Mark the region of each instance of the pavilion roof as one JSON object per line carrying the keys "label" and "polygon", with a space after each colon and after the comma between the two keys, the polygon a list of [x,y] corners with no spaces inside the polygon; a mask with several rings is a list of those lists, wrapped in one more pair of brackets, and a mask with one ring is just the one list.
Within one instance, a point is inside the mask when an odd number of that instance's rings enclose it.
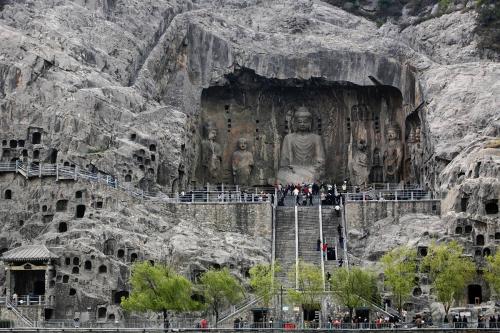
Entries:
{"label": "pavilion roof", "polygon": [[44,245],[26,245],[28,246],[23,246],[4,252],[0,260],[7,262],[28,261],[43,261],[47,260],[56,259],[59,257],[53,253]]}

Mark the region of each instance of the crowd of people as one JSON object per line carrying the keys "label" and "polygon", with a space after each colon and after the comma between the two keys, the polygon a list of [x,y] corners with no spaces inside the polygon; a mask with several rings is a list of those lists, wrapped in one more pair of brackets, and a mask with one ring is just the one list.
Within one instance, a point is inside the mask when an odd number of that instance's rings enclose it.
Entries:
{"label": "crowd of people", "polygon": [[342,187],[342,191],[338,191],[337,186],[324,183],[315,182],[308,184],[304,183],[298,184],[289,184],[285,185],[279,184],[277,186],[279,200],[277,205],[281,206],[285,205],[285,200],[287,196],[293,196],[295,199],[295,204],[305,206],[310,205],[314,205],[313,199],[319,197],[322,205],[334,205],[340,215],[340,207],[344,202],[344,198],[342,194],[347,191],[347,181],[344,181]]}

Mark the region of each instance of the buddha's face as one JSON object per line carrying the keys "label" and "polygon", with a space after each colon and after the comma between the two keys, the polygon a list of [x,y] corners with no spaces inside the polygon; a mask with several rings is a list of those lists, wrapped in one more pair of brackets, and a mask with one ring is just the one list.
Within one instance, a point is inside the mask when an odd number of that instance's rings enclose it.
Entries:
{"label": "buddha's face", "polygon": [[238,145],[239,149],[243,151],[247,149],[247,141],[245,139],[241,139],[238,141]]}
{"label": "buddha's face", "polygon": [[397,138],[397,134],[395,130],[393,129],[389,129],[387,133],[387,136],[389,140],[396,140]]}
{"label": "buddha's face", "polygon": [[307,132],[311,130],[312,124],[311,118],[306,116],[298,116],[296,119],[296,127],[297,131],[302,132]]}
{"label": "buddha's face", "polygon": [[217,130],[215,129],[210,129],[208,132],[208,139],[210,140],[214,140],[216,138],[217,134]]}

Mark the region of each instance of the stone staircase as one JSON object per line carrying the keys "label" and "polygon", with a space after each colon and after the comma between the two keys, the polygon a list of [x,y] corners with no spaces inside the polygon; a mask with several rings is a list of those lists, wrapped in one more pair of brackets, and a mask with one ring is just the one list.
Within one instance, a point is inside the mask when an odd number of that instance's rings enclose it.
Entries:
{"label": "stone staircase", "polygon": [[[275,239],[276,261],[281,265],[281,271],[277,275],[278,280],[286,287],[293,287],[294,283],[293,274],[290,274],[294,267],[295,263],[295,207],[282,206],[276,208],[276,222]],[[321,266],[321,252],[317,251],[317,241],[320,236],[319,208],[317,204],[314,206],[297,206],[298,226],[298,256],[300,260],[307,263],[311,263],[319,267]],[[342,220],[341,216],[337,216],[336,212],[332,206],[322,206],[322,215],[323,237],[330,246],[337,245],[336,259],[343,258],[343,253],[339,243],[338,226]],[[338,260],[328,260],[324,262],[325,268],[325,272],[333,273],[333,270],[338,267]]]}
{"label": "stone staircase", "polygon": [[275,244],[276,262],[281,266],[281,271],[277,273],[277,277],[284,286],[291,287],[291,284],[287,283],[289,272],[294,266],[295,262],[295,228],[294,211],[295,207],[276,207],[275,236]]}

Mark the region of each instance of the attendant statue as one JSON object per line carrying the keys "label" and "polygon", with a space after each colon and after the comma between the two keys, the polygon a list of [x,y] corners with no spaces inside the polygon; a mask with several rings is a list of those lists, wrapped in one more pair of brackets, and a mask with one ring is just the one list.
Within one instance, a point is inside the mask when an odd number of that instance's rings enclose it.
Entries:
{"label": "attendant statue", "polygon": [[253,154],[247,150],[248,143],[246,138],[240,138],[238,141],[238,148],[232,155],[232,171],[234,180],[234,184],[247,186],[250,185],[250,178],[251,174],[254,164]]}
{"label": "attendant statue", "polygon": [[282,184],[313,183],[319,180],[324,172],[325,156],[324,147],[320,136],[311,132],[312,128],[312,114],[304,107],[300,107],[295,113],[293,118],[294,128],[294,132],[287,134],[284,138],[281,151],[280,166],[278,173],[278,182]]}
{"label": "attendant statue", "polygon": [[369,168],[370,162],[367,139],[367,134],[365,129],[362,124],[358,124],[355,129],[354,134],[353,140],[353,144],[349,146],[349,167],[350,173],[351,183],[358,185],[360,185],[368,182],[369,178]]}
{"label": "attendant statue", "polygon": [[220,178],[222,159],[222,150],[220,145],[216,141],[217,133],[217,129],[214,123],[208,122],[205,126],[205,132],[206,138],[202,142],[202,165],[205,178],[205,181],[212,184],[216,184],[220,182]]}
{"label": "attendant statue", "polygon": [[399,135],[399,127],[394,124],[389,126],[387,130],[387,147],[384,153],[384,181],[391,183],[399,183],[400,179],[400,174],[401,164],[403,156],[403,146],[400,140]]}

